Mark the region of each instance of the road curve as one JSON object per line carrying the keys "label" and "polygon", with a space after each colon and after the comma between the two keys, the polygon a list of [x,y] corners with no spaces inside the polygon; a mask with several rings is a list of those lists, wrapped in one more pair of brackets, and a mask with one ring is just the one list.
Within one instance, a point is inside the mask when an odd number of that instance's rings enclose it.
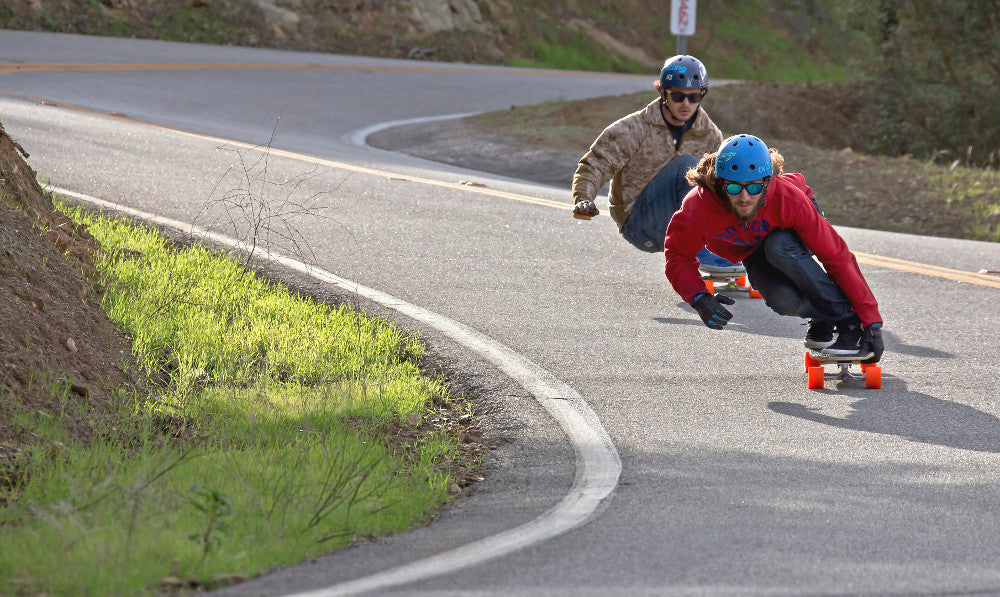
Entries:
{"label": "road curve", "polygon": [[[515,104],[646,89],[649,78],[572,75],[151,42],[2,32],[0,64],[32,64],[32,69],[0,68],[0,120],[32,155],[30,162],[51,184],[219,232],[216,194],[247,145],[272,149],[265,178],[288,183],[331,218],[292,222],[310,244],[303,262],[460,323],[548,371],[594,412],[621,459],[619,486],[587,522],[546,541],[478,564],[373,593],[512,595],[1000,593],[1000,507],[1000,409],[996,397],[998,290],[979,270],[1000,268],[1000,247],[992,244],[841,228],[860,260],[886,318],[885,382],[880,392],[846,386],[807,391],[801,351],[804,326],[771,313],[759,301],[739,300],[732,325],[720,333],[706,328],[665,284],[661,259],[631,250],[606,221],[579,222],[567,216],[568,192],[369,149],[350,142],[359,131],[385,122],[502,108]],[[283,594],[314,591],[416,562],[532,522],[559,504],[576,482],[576,455],[550,414],[489,360],[476,358],[436,329],[403,318],[496,407],[487,415],[505,441],[489,478],[427,528],[368,543],[241,585],[240,594]],[[143,69],[65,68],[66,63],[113,64],[123,55]],[[157,64],[229,64],[227,68],[149,68]]]}

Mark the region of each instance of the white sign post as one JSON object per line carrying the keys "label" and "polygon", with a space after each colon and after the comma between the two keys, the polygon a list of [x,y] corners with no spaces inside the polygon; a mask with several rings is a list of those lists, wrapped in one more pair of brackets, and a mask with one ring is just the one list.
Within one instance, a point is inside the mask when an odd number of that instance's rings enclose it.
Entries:
{"label": "white sign post", "polygon": [[672,0],[671,7],[671,14],[670,29],[671,33],[677,36],[677,54],[686,54],[687,37],[694,34],[696,21],[696,4],[697,0]]}

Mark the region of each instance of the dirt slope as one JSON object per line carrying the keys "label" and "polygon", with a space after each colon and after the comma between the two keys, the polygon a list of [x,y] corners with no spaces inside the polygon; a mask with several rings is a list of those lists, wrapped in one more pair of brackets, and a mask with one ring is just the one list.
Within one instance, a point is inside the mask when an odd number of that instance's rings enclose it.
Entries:
{"label": "dirt slope", "polygon": [[85,438],[91,433],[88,415],[77,407],[87,404],[99,410],[107,406],[111,389],[129,387],[129,379],[122,367],[129,368],[131,349],[128,340],[107,318],[99,305],[101,289],[95,282],[92,254],[96,247],[92,238],[55,210],[50,199],[36,183],[36,173],[26,164],[24,152],[0,126],[0,246],[0,422],[0,459],[13,454],[23,442],[31,441],[31,432],[12,423],[18,411],[64,413],[61,422]]}

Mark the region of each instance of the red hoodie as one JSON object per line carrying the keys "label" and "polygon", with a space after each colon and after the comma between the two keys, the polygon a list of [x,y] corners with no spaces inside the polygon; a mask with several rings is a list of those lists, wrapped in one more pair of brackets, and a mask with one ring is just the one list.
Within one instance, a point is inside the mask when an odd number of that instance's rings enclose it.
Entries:
{"label": "red hoodie", "polygon": [[739,221],[712,191],[701,187],[694,188],[685,198],[680,209],[673,215],[666,232],[665,245],[666,275],[676,292],[689,304],[698,293],[708,292],[698,268],[697,254],[704,245],[714,253],[732,262],[740,262],[757,249],[768,234],[777,229],[793,230],[816,256],[832,279],[845,293],[865,327],[881,320],[876,301],[860,270],[855,257],[839,234],[817,211],[811,201],[814,195],[800,173],[790,173],[773,177],[768,187],[764,206],[750,222]]}

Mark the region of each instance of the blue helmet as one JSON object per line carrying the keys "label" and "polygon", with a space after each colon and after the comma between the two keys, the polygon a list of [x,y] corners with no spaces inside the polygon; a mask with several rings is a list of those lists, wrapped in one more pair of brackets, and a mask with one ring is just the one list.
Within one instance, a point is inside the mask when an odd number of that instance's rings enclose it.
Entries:
{"label": "blue helmet", "polygon": [[765,143],[756,136],[747,134],[738,134],[725,139],[720,146],[716,156],[715,173],[716,177],[737,182],[748,182],[772,175],[772,166],[770,152]]}
{"label": "blue helmet", "polygon": [[676,55],[666,60],[660,72],[659,82],[661,90],[670,87],[708,89],[708,83],[707,70],[701,61],[691,55]]}

